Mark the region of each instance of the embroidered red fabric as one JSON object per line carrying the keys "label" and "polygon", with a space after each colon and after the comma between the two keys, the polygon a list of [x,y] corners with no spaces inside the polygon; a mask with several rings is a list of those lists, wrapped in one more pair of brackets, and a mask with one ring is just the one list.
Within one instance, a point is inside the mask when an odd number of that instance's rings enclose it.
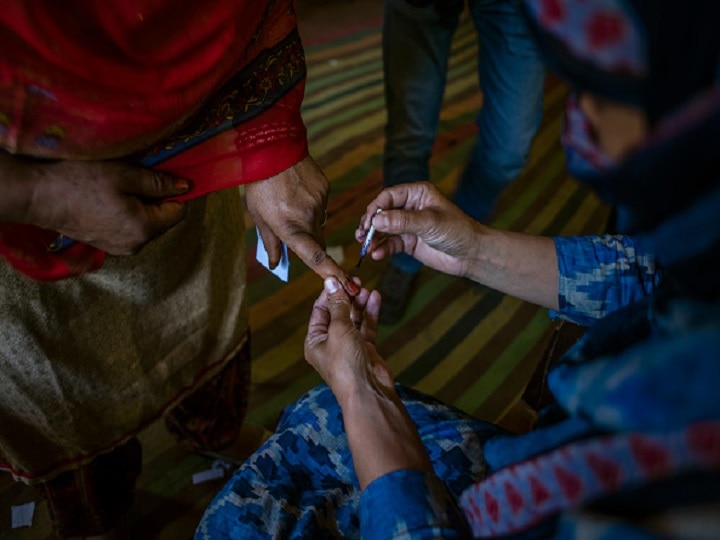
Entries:
{"label": "embroidered red fabric", "polygon": [[[149,148],[182,145],[151,166],[191,180],[193,188],[183,199],[198,197],[217,190],[261,180],[282,172],[307,156],[306,130],[299,111],[304,91],[304,60],[299,39],[289,39],[297,29],[292,1],[209,0],[201,3],[179,3],[169,0],[135,0],[131,2],[88,0],[78,10],[47,0],[27,4],[21,0],[9,0],[0,13],[0,46],[6,53],[0,59],[0,144],[12,153],[50,159],[135,159]],[[0,254],[21,273],[38,280],[58,280],[100,268],[106,255],[100,250],[78,242],[58,253],[47,250],[59,233],[24,224],[0,223]]]}

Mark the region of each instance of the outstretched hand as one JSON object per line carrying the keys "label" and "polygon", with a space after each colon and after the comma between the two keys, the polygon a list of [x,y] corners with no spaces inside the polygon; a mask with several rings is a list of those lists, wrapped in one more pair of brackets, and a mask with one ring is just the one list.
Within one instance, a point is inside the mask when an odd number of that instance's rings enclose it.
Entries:
{"label": "outstretched hand", "polygon": [[307,266],[321,277],[336,276],[350,294],[357,294],[359,288],[348,278],[345,272],[326,252],[322,228],[326,219],[326,210],[329,188],[329,181],[310,156],[296,165],[271,178],[245,185],[245,191],[247,206],[267,250],[270,267],[274,268],[280,262],[282,242],[286,244]]}
{"label": "outstretched hand", "polygon": [[[407,253],[426,265],[442,272],[454,275],[466,275],[469,263],[477,248],[477,240],[482,234],[483,226],[469,217],[450,201],[433,185],[427,182],[413,182],[384,189],[368,206],[355,235],[357,240],[362,242],[372,224],[378,232],[370,247],[370,255],[375,261],[400,252]],[[379,208],[383,212],[375,214]]]}
{"label": "outstretched hand", "polygon": [[379,292],[362,289],[354,299],[349,297],[335,278],[325,278],[323,291],[314,304],[305,341],[305,357],[338,397],[351,395],[361,387],[392,386],[392,382],[387,365],[376,349],[377,322],[381,301]]}

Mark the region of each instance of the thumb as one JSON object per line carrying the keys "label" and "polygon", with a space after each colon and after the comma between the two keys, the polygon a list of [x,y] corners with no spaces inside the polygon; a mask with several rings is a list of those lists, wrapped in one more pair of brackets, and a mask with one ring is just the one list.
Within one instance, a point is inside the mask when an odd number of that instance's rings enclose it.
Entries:
{"label": "thumb", "polygon": [[396,210],[384,211],[373,218],[373,223],[377,230],[387,235],[413,235],[427,242],[430,238],[447,233],[448,229],[449,215],[443,210],[435,208],[424,208],[419,210]]}
{"label": "thumb", "polygon": [[328,307],[331,318],[331,323],[344,323],[351,324],[350,320],[351,302],[349,297],[336,277],[331,276],[324,279],[324,289],[327,294],[328,302]]}
{"label": "thumb", "polygon": [[156,199],[156,200],[177,197],[186,193],[190,188],[190,182],[187,180],[168,173],[150,169],[143,169],[140,174],[132,175],[127,187],[128,192],[141,198]]}
{"label": "thumb", "polygon": [[415,234],[419,234],[423,227],[422,215],[418,212],[410,210],[398,209],[393,210],[386,210],[374,216],[372,222],[373,226],[379,231],[388,235]]}

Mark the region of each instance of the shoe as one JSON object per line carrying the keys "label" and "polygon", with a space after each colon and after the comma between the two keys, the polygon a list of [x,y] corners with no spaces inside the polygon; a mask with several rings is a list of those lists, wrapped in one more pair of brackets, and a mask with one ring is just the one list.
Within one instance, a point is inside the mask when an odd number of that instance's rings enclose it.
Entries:
{"label": "shoe", "polygon": [[407,272],[402,270],[391,264],[389,264],[382,277],[378,289],[382,298],[382,302],[379,315],[379,323],[385,325],[393,325],[400,321],[406,310],[410,297],[414,282],[419,272]]}

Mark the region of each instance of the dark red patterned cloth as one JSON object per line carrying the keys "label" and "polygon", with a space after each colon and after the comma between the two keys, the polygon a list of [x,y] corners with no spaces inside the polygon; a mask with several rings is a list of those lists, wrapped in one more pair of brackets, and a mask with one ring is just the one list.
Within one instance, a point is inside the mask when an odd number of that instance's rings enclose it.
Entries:
{"label": "dark red patterned cloth", "polygon": [[196,450],[219,450],[231,444],[238,436],[247,411],[251,372],[250,341],[249,335],[242,348],[217,376],[213,377],[165,415],[165,422],[168,430],[180,440]]}

